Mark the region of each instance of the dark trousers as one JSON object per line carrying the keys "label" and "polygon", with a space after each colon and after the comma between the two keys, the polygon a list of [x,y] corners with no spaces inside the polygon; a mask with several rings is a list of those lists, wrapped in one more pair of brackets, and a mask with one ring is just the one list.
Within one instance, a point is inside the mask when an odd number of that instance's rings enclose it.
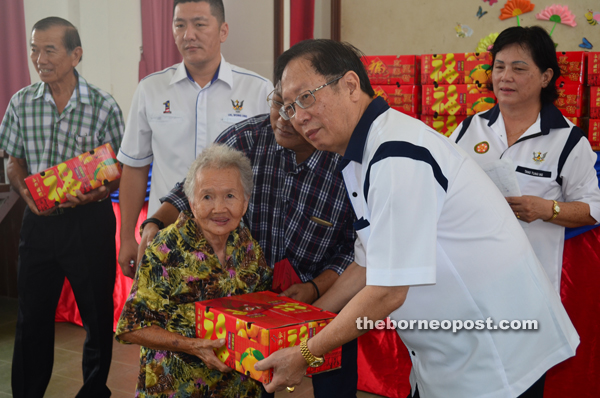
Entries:
{"label": "dark trousers", "polygon": [[[358,377],[357,364],[357,341],[356,339],[347,343],[342,346],[342,367],[336,370],[313,375],[312,378],[314,398],[356,398]],[[263,392],[262,398],[273,398],[274,394]]]}
{"label": "dark trousers", "polygon": [[[545,378],[546,374],[544,373],[531,387],[517,398],[543,398],[544,392]],[[417,387],[414,395],[409,394],[408,398],[420,398],[419,392]]]}
{"label": "dark trousers", "polygon": [[110,397],[110,391],[106,385],[112,355],[113,321],[113,292],[116,268],[115,232],[116,224],[110,200],[64,210],[64,214],[38,217],[27,208],[24,214],[19,247],[18,278],[18,315],[12,367],[12,382],[13,396],[17,398],[42,398],[51,377],[54,355],[55,313],[65,277],[70,281],[87,335],[83,349],[82,367],[84,384],[76,397]]}

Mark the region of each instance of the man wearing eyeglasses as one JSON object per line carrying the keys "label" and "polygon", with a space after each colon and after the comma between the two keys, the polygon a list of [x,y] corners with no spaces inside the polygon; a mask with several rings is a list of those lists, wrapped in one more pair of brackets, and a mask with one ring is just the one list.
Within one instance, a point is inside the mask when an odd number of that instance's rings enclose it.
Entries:
{"label": "man wearing eyeglasses", "polygon": [[[308,366],[315,366],[326,352],[365,333],[364,318],[374,323],[388,316],[396,322],[425,320],[431,328],[402,328],[397,331],[410,352],[412,397],[442,398],[449,397],[490,398],[543,396],[545,372],[554,365],[574,355],[579,339],[556,293],[510,208],[495,186],[475,162],[454,144],[419,121],[391,109],[383,99],[375,97],[358,50],[350,45],[328,40],[312,40],[299,43],[280,56],[282,93],[284,104],[280,114],[318,149],[336,152],[343,157],[340,165],[348,194],[358,221],[354,225],[358,235],[354,261],[316,305],[342,312],[319,333],[300,346],[278,351],[255,365],[256,370],[274,369],[274,380],[265,388],[269,391],[278,391],[299,383]],[[539,326],[536,330],[502,330],[502,320],[535,320]],[[450,322],[454,325],[471,320],[473,327],[452,331],[438,325]]]}
{"label": "man wearing eyeglasses", "polygon": [[[354,259],[354,217],[338,168],[340,158],[337,154],[315,150],[280,114],[282,103],[279,85],[267,98],[270,108],[270,114],[257,116],[235,125],[224,131],[216,141],[244,152],[251,160],[254,176],[254,186],[245,220],[253,236],[259,243],[270,266],[274,268],[274,286],[284,290],[282,294],[303,302],[312,303],[323,295]],[[355,397],[357,384],[357,343],[354,341],[343,347],[342,369],[313,376],[313,387],[316,398],[340,397],[345,398]],[[175,221],[180,211],[190,209],[180,182],[166,197],[160,199],[164,203],[151,218],[166,226]],[[156,223],[148,223],[143,226],[138,261],[142,258],[146,246],[160,229]]]}

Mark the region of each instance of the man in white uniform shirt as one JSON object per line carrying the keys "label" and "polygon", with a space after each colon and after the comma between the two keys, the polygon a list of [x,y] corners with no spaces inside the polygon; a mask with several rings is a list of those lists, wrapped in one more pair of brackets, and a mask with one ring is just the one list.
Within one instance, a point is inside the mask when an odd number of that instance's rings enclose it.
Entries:
{"label": "man in white uniform shirt", "polygon": [[129,265],[137,257],[137,246],[134,229],[144,200],[150,163],[153,167],[148,213],[152,214],[160,207],[159,198],[167,194],[174,184],[184,178],[189,167],[199,153],[212,142],[227,127],[254,115],[268,113],[269,107],[265,99],[274,88],[270,81],[252,72],[227,63],[220,53],[220,46],[228,36],[228,25],[225,20],[222,0],[175,0],[173,15],[173,35],[178,48],[183,57],[183,62],[151,75],[141,81],[134,95],[122,145],[117,157],[124,165],[120,194],[121,216],[121,242],[119,261],[124,275],[133,277],[136,268]]}
{"label": "man in white uniform shirt", "polygon": [[[254,366],[259,370],[274,368],[273,381],[265,387],[269,392],[292,387],[300,382],[308,366],[317,366],[326,352],[365,333],[365,317],[373,323],[388,316],[403,326],[397,331],[410,352],[412,397],[433,398],[459,397],[480,398],[542,397],[546,370],[573,355],[580,340],[557,295],[505,200],[479,166],[454,144],[419,121],[389,108],[383,99],[375,97],[357,50],[349,45],[328,40],[314,40],[298,43],[276,61],[283,64],[281,113],[318,149],[333,151],[343,156],[341,168],[348,194],[358,220],[354,225],[358,236],[354,260],[315,306],[340,313],[320,332],[299,346],[278,351]],[[503,330],[513,320],[538,322],[536,330]],[[466,328],[454,332],[443,325],[460,325]],[[419,321],[426,321],[427,328],[414,326]]]}

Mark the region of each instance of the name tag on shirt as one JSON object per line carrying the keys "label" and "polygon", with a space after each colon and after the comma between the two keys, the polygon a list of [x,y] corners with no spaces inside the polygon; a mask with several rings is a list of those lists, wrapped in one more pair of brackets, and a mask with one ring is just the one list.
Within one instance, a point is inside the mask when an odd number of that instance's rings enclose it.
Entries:
{"label": "name tag on shirt", "polygon": [[222,120],[227,123],[233,124],[246,120],[248,117],[248,115],[242,114],[229,114],[225,116]]}

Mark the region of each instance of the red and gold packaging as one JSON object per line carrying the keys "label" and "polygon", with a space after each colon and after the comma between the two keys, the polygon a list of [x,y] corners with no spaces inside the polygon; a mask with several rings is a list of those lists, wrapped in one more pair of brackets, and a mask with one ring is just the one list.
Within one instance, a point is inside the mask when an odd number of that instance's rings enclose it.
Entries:
{"label": "red and gold packaging", "polygon": [[370,81],[372,85],[381,84],[388,85],[397,83],[403,85],[415,85],[420,83],[420,71],[421,65],[420,56],[410,55],[385,55],[381,56],[364,56],[362,60],[365,66]]}
{"label": "red and gold packaging", "polygon": [[587,84],[590,86],[600,86],[600,52],[587,52],[588,57],[587,78]]}
{"label": "red and gold packaging", "polygon": [[[254,293],[203,301],[195,303],[196,319],[196,336],[205,339],[226,339],[226,344],[215,352],[218,358],[228,366],[260,382],[269,383],[273,377],[272,370],[258,371],[254,369],[254,364],[277,350],[298,345],[303,340],[312,337],[322,330],[336,315],[332,313],[271,292]],[[341,367],[341,347],[323,356],[326,363],[316,368],[307,368],[307,374],[313,374]]]}
{"label": "red and gold packaging", "polygon": [[45,211],[67,201],[66,194],[68,193],[74,196],[76,190],[86,193],[107,183],[120,178],[122,170],[117,161],[111,145],[107,143],[97,148],[38,173],[25,178],[25,182],[39,211]]}
{"label": "red and gold packaging", "polygon": [[592,147],[594,151],[600,151],[600,119],[590,119],[589,122],[588,140],[589,140]]}
{"label": "red and gold packaging", "polygon": [[485,85],[481,86],[476,84],[464,84],[460,85],[426,85],[422,86],[422,115],[439,116],[450,115],[455,116],[459,115],[464,116],[472,115],[492,108],[495,104],[496,99],[492,91],[488,89]]}
{"label": "red and gold packaging", "polygon": [[415,85],[405,86],[407,85],[379,85],[377,86],[373,86],[376,96],[382,97],[393,108],[403,113],[414,115],[419,114],[421,110],[421,86]]}
{"label": "red and gold packaging", "polygon": [[451,84],[463,84],[465,80],[464,68],[465,66],[465,53],[450,53],[446,54],[429,54],[421,56],[421,85],[430,85],[435,83],[448,85]]}
{"label": "red and gold packaging", "polygon": [[557,52],[557,58],[559,66],[561,70],[561,75],[557,80],[557,84],[563,83],[574,84],[585,84],[587,53],[582,51],[577,51],[575,52]]}
{"label": "red and gold packaging", "polygon": [[600,86],[591,86],[590,89],[590,105],[589,103],[590,112],[589,116],[593,119],[600,119]]}
{"label": "red and gold packaging", "polygon": [[438,132],[448,137],[453,133],[460,123],[465,120],[467,116],[456,115],[446,116],[441,116],[421,115],[420,118],[424,123],[431,127]]}
{"label": "red and gold packaging", "polygon": [[559,98],[554,103],[564,116],[581,117],[587,115],[587,96],[585,93],[585,87],[578,84],[562,84],[557,87]]}
{"label": "red and gold packaging", "polygon": [[469,84],[475,83],[476,84],[485,84],[492,83],[491,75],[492,63],[492,55],[488,52],[483,52],[481,53],[465,53],[464,76],[464,83]]}

